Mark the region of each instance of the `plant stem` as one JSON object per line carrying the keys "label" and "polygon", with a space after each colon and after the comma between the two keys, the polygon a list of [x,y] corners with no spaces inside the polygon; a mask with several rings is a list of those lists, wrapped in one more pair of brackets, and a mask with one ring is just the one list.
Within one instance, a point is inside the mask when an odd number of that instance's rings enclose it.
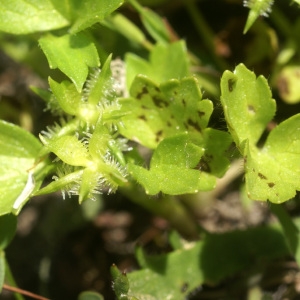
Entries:
{"label": "plant stem", "polygon": [[214,34],[213,32],[208,25],[203,16],[199,10],[194,0],[186,0],[184,3],[185,7],[189,14],[193,22],[195,27],[209,53],[213,56],[214,60],[218,67],[222,70],[228,69],[229,67],[227,63],[223,59],[216,55],[215,51],[214,38]]}
{"label": "plant stem", "polygon": [[158,198],[151,198],[145,194],[143,190],[137,187],[134,184],[130,183],[127,185],[119,188],[120,192],[134,202],[145,208],[154,214],[158,215],[166,219],[179,233],[183,235],[183,237],[191,240],[195,240],[199,238],[199,235],[197,225],[193,218],[188,212],[178,199],[174,197],[166,195],[162,196]]}
{"label": "plant stem", "polygon": [[292,255],[294,255],[297,262],[300,263],[300,249],[299,245],[300,235],[299,230],[286,210],[283,205],[279,204],[275,204],[271,203],[270,208],[272,212],[278,219],[280,224],[281,224],[285,237],[287,244],[290,250]]}
{"label": "plant stem", "polygon": [[[12,274],[10,267],[6,259],[5,260],[5,275],[6,281],[10,284],[12,288],[17,287],[17,285]],[[7,286],[5,283],[3,286],[3,289],[6,289],[14,292],[15,299],[18,300],[25,300],[23,296],[18,292],[17,292],[14,290],[7,288]]]}

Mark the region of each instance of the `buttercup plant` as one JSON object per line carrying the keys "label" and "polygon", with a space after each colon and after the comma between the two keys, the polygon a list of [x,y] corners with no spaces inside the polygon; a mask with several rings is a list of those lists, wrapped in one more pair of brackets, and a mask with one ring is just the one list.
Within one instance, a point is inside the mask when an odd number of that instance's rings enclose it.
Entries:
{"label": "buttercup plant", "polygon": [[[76,196],[80,204],[88,200],[99,201],[99,195],[119,192],[152,213],[166,219],[172,228],[167,241],[172,251],[157,255],[148,255],[141,246],[135,245],[136,257],[141,269],[127,273],[119,271],[115,264],[111,268],[113,287],[117,299],[188,299],[205,284],[217,284],[244,271],[254,261],[254,265],[263,260],[267,266],[275,259],[292,256],[298,264],[300,260],[298,225],[279,204],[295,198],[300,190],[300,113],[287,117],[269,132],[268,126],[275,116],[276,104],[271,92],[275,78],[288,86],[292,82],[280,68],[298,61],[284,46],[278,56],[270,82],[262,75],[255,75],[253,68],[239,62],[233,70],[227,68],[227,62],[215,53],[213,35],[193,0],[183,3],[210,53],[212,63],[216,73],[220,72],[220,93],[214,72],[193,72],[203,68],[205,59],[192,53],[168,22],[152,10],[133,0],[73,1],[19,0],[14,4],[5,0],[0,6],[0,29],[5,40],[5,33],[27,36],[39,45],[52,70],[48,80],[48,89],[32,87],[33,91],[44,101],[47,108],[57,119],[51,124],[46,124],[38,138],[20,127],[0,120],[0,289],[11,276],[5,257],[5,250],[16,231],[16,219],[28,201],[33,197],[60,191],[64,198]],[[267,201],[280,222],[266,226],[217,234],[202,229],[189,212],[204,202],[215,201],[214,191],[218,191],[221,180],[227,180],[236,158],[242,158],[245,174],[239,193],[244,202],[251,200]],[[260,24],[259,17],[272,17],[272,9],[286,28],[288,21],[278,13],[277,1],[263,0],[250,0],[239,3],[250,10],[244,29],[244,34]],[[144,31],[125,15],[128,7],[140,16]],[[110,47],[110,38],[128,42],[125,47]],[[90,296],[102,299],[101,294],[82,293],[78,299],[88,300]],[[221,107],[226,126],[214,125],[222,123],[216,117]],[[9,42],[5,42],[3,47],[8,53]],[[294,42],[293,54],[300,47]],[[220,106],[215,103],[220,98]]]}

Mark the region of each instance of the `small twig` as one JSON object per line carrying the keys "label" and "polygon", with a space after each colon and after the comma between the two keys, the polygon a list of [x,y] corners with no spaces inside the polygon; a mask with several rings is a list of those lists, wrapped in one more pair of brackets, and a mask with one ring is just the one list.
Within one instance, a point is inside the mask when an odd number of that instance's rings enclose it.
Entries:
{"label": "small twig", "polygon": [[3,289],[16,293],[20,293],[21,294],[30,297],[34,299],[43,300],[51,300],[48,298],[46,298],[42,296],[35,294],[25,290],[15,287],[5,284],[3,284]]}

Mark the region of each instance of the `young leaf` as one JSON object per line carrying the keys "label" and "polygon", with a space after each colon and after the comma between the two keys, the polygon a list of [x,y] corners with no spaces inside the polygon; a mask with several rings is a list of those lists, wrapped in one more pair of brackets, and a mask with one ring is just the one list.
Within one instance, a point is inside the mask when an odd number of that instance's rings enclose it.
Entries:
{"label": "young leaf", "polygon": [[100,63],[96,47],[95,46],[87,35],[83,33],[79,33],[75,35],[67,34],[59,37],[50,34],[41,38],[39,43],[48,60],[51,69],[58,68],[71,79],[80,93],[88,75],[88,67],[99,67]]}
{"label": "young leaf", "polygon": [[36,32],[51,30],[61,28],[69,25],[69,21],[66,17],[62,15],[59,8],[57,8],[53,1],[47,0],[20,0],[16,1],[6,0],[2,0],[0,6],[0,31],[2,31],[14,34],[26,34]]}
{"label": "young leaf", "polygon": [[300,114],[297,114],[281,123],[274,129],[270,133],[264,146],[260,151],[249,145],[246,152],[246,189],[250,198],[256,200],[268,200],[274,203],[280,203],[288,200],[294,197],[296,192],[300,190],[300,138],[299,134],[300,122]]}
{"label": "young leaf", "polygon": [[74,34],[86,28],[91,26],[96,23],[101,21],[108,16],[122,5],[124,1],[122,0],[103,0],[99,1],[89,0],[82,0],[74,2],[73,7],[74,13],[73,13],[75,21],[70,30],[70,33]]}
{"label": "young leaf", "polygon": [[184,77],[189,75],[189,63],[186,48],[185,42],[181,40],[182,41],[175,42],[171,44],[157,44],[153,49],[150,54],[149,62],[131,53],[127,54],[125,60],[127,68],[126,69],[126,79],[128,90],[129,90],[132,82],[136,75],[141,74],[145,75],[152,79],[157,84],[164,82],[171,79],[180,79]]}
{"label": "young leaf", "polygon": [[170,42],[170,35],[165,23],[161,17],[149,8],[142,7],[138,2],[134,0],[132,0],[128,1],[132,4],[139,13],[142,21],[149,34],[158,42],[163,43],[165,44]]}
{"label": "young leaf", "polygon": [[225,71],[221,80],[221,102],[223,106],[227,124],[234,141],[243,155],[244,142],[248,139],[250,145],[256,145],[268,123],[273,117],[275,113],[276,107],[275,101],[272,97],[271,92],[266,79],[262,76],[256,77],[254,73],[250,71],[242,64],[238,65],[233,73],[229,71]]}
{"label": "young leaf", "polygon": [[[0,216],[12,212],[15,201],[25,188],[27,181],[28,183],[29,170],[34,167],[35,162],[42,147],[41,143],[32,135],[28,132],[17,126],[0,120],[0,201]],[[43,178],[39,177],[35,182],[35,190],[41,185]],[[25,198],[21,199],[23,204],[28,199],[29,195]]]}
{"label": "young leaf", "polygon": [[75,115],[78,114],[79,106],[80,108],[81,99],[81,95],[77,90],[74,84],[67,80],[63,81],[60,83],[58,83],[50,77],[49,78],[49,84],[52,92],[61,109],[66,113],[71,115]]}
{"label": "young leaf", "polygon": [[189,193],[195,193],[201,190],[209,190],[213,188],[215,184],[215,177],[204,172],[200,172],[196,168],[199,161],[204,152],[204,149],[192,143],[186,133],[165,139],[159,144],[152,157],[149,170],[140,167],[133,164],[129,164],[128,169],[129,173],[142,185],[143,185],[147,193],[153,195],[162,192],[171,195],[175,195]]}

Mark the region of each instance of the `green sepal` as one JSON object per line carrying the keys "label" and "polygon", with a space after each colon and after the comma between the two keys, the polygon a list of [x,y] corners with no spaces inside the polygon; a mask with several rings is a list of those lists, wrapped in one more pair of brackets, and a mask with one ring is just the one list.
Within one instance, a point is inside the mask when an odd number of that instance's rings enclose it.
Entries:
{"label": "green sepal", "polygon": [[267,16],[270,11],[271,11],[271,7],[274,1],[275,0],[247,0],[243,2],[246,3],[244,4],[250,8],[250,10],[248,16],[247,21],[245,25],[243,33],[245,34],[250,28],[254,23],[259,16]]}
{"label": "green sepal", "polygon": [[79,92],[77,90],[74,84],[69,81],[65,80],[60,83],[58,83],[50,77],[48,79],[51,90],[60,106],[63,111],[68,114],[77,116],[81,101],[81,96]]}
{"label": "green sepal", "polygon": [[86,146],[74,136],[67,135],[63,136],[55,136],[49,140],[41,135],[40,134],[40,138],[44,145],[47,150],[56,154],[58,158],[59,158],[64,162],[70,165],[75,166],[86,166],[90,163],[88,150]]}

